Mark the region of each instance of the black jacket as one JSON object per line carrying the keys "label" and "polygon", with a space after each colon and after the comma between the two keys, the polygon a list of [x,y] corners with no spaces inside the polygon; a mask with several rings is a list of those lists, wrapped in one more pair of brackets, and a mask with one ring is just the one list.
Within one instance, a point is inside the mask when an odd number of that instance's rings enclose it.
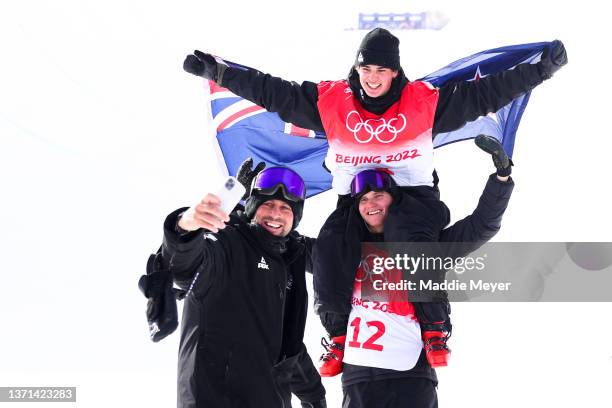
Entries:
{"label": "black jacket", "polygon": [[175,230],[178,216],[186,209],[180,209],[169,215],[165,221],[162,260],[167,263],[177,285],[188,292],[185,300],[181,328],[178,376],[178,404],[179,408],[212,407],[290,407],[291,391],[303,401],[314,402],[324,398],[325,392],[318,374],[302,343],[308,304],[304,272],[310,267],[311,240],[293,232],[283,243],[259,227],[249,224],[245,218],[233,217],[227,227],[214,235],[203,230],[181,235]]}
{"label": "black jacket", "polygon": [[[539,64],[520,64],[512,70],[490,75],[475,81],[466,81],[447,84],[439,88],[439,97],[434,119],[433,136],[460,128],[466,123],[486,114],[497,111],[517,97],[531,90],[541,83],[546,77]],[[301,84],[287,81],[253,69],[226,68],[222,78],[222,85],[234,93],[272,112],[277,112],[283,120],[304,128],[322,132],[324,131],[317,105],[318,97],[317,83],[305,81]],[[355,94],[367,110],[380,114],[381,108],[377,102],[361,97],[355,88],[359,87],[354,68],[349,75],[349,82]],[[389,96],[391,100],[382,102],[387,108],[398,99],[401,93],[401,89],[408,81],[401,70],[399,75],[395,79]]]}

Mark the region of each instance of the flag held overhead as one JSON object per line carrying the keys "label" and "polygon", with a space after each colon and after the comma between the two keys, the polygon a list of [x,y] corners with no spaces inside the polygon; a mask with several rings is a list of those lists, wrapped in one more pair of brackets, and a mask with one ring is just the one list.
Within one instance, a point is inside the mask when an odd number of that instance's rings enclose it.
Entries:
{"label": "flag held overhead", "polygon": [[[305,180],[309,197],[331,188],[332,177],[323,166],[328,147],[325,134],[302,128],[283,121],[276,113],[272,113],[234,94],[212,81],[206,81],[205,86],[208,101],[210,128],[220,158],[230,175],[235,175],[241,163],[249,156],[256,162],[263,161],[269,166],[287,166],[299,173]],[[489,75],[512,69],[519,64],[534,64],[540,61],[543,51],[554,43],[542,42],[509,46],[483,51],[456,61],[420,79],[437,87],[467,80],[479,80]],[[480,134],[486,134],[495,137],[502,145],[508,156],[512,156],[516,134],[522,115],[527,105],[531,91],[521,95],[497,111],[481,117],[452,132],[437,134],[433,141],[434,148],[473,138]],[[246,68],[228,61],[222,62],[233,68]]]}

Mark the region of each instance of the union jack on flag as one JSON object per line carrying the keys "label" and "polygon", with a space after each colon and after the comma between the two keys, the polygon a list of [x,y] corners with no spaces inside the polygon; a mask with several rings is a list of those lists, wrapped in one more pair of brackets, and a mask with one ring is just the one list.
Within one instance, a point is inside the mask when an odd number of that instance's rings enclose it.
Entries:
{"label": "union jack on flag", "polygon": [[[252,157],[255,163],[263,160],[269,166],[287,166],[298,172],[306,181],[308,198],[331,188],[331,175],[322,167],[328,148],[326,136],[282,121],[276,113],[271,113],[217,85],[211,81],[205,81],[205,89],[208,99],[210,129],[213,134],[219,156],[230,175],[235,175],[238,168],[247,157]],[[539,62],[543,49],[551,43],[542,42],[510,46],[480,52],[454,62],[420,79],[437,87],[454,82],[479,79],[488,75],[512,69],[518,64]],[[517,129],[532,92],[520,96],[496,112],[483,116],[455,131],[436,135],[434,141],[435,148],[463,140],[475,138],[479,134],[487,134],[500,140],[507,153],[512,156]],[[223,61],[229,66],[240,68],[239,64]]]}
{"label": "union jack on flag", "polygon": [[210,81],[205,81],[205,89],[210,99],[210,128],[214,133],[219,156],[230,175],[235,175],[241,163],[248,157],[252,157],[255,163],[263,160],[269,166],[288,166],[302,176],[307,186],[307,193],[309,197],[329,189],[331,185],[331,175],[322,167],[328,147],[325,135],[284,122],[276,113],[271,113],[247,100],[239,97]]}

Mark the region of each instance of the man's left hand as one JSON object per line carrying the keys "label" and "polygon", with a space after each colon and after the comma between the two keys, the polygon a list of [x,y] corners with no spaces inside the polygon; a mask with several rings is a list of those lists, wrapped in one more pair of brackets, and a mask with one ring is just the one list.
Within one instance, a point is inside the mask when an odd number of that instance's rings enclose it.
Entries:
{"label": "man's left hand", "polygon": [[501,144],[495,137],[482,134],[475,137],[475,144],[481,149],[491,155],[494,164],[497,170],[498,177],[507,178],[511,173],[512,162]]}
{"label": "man's left hand", "polygon": [[555,40],[543,50],[542,56],[540,62],[538,63],[541,68],[543,76],[547,79],[551,78],[555,72],[556,72],[568,62],[567,54],[563,43],[559,40]]}
{"label": "man's left hand", "polygon": [[252,170],[253,159],[249,157],[241,164],[238,170],[236,175],[236,179],[245,187],[246,191],[242,198],[244,201],[250,196],[250,192],[251,186],[253,180],[266,166],[265,162],[259,162],[256,167]]}

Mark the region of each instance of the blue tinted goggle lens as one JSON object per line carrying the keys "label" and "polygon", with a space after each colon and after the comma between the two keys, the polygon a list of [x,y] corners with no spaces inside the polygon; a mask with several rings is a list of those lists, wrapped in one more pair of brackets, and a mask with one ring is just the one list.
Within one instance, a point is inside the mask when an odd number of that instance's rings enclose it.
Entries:
{"label": "blue tinted goggle lens", "polygon": [[259,173],[254,182],[252,188],[257,189],[260,193],[272,195],[276,192],[278,188],[282,189],[286,199],[293,201],[305,200],[306,194],[306,188],[303,179],[294,171],[290,169],[282,167],[271,167],[265,169]]}
{"label": "blue tinted goggle lens", "polygon": [[351,196],[355,196],[361,193],[367,189],[372,190],[384,190],[389,188],[393,185],[389,174],[378,170],[365,170],[355,175],[351,183]]}

